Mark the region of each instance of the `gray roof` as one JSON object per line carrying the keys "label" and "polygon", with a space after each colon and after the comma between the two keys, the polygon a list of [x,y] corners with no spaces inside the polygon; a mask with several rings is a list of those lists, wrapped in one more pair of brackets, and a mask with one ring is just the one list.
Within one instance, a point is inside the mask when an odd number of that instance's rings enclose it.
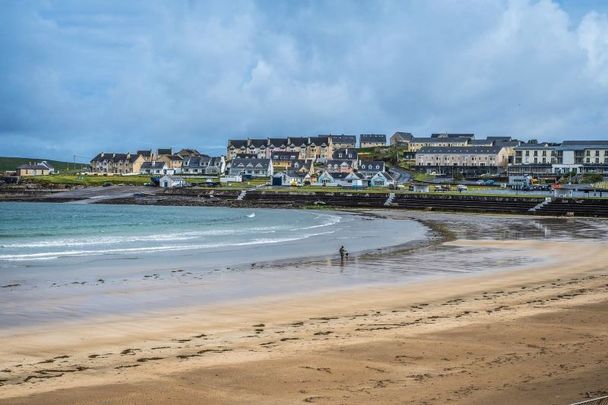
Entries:
{"label": "gray roof", "polygon": [[[385,168],[385,162],[383,161],[360,161],[358,166],[359,170],[372,171],[383,171]],[[375,167],[379,166],[380,168],[378,169]]]}
{"label": "gray roof", "polygon": [[309,137],[309,142],[310,144],[314,144],[316,146],[321,146],[325,145],[325,146],[329,145],[329,135],[320,135],[313,137]]}
{"label": "gray roof", "polygon": [[228,143],[229,147],[235,148],[239,148],[246,147],[247,145],[247,140],[229,140]]}
{"label": "gray roof", "polygon": [[288,140],[288,144],[291,145],[298,147],[299,146],[304,146],[308,144],[309,143],[309,139],[306,137],[289,137]]}
{"label": "gray roof", "polygon": [[358,151],[356,149],[352,149],[348,148],[350,149],[337,149],[337,150],[333,152],[332,158],[335,159],[348,159],[348,156],[352,156],[352,158],[349,158],[352,159],[356,159],[358,155]]}
{"label": "gray roof", "polygon": [[431,138],[465,138],[470,139],[474,138],[474,134],[472,133],[433,133],[432,135],[431,133]]}
{"label": "gray roof", "polygon": [[274,147],[287,146],[288,142],[288,139],[286,138],[269,138],[268,141],[268,145]]}
{"label": "gray roof", "polygon": [[465,137],[451,137],[447,138],[429,137],[414,137],[412,140],[413,143],[440,143],[451,142],[468,143],[470,139]]}
{"label": "gray roof", "polygon": [[193,157],[189,158],[184,162],[183,166],[184,168],[203,167],[207,167],[211,158],[207,157],[200,157],[196,156],[198,157]]}
{"label": "gray roof", "polygon": [[400,131],[393,133],[392,137],[397,137],[395,138],[402,139],[410,140],[414,137],[413,136],[411,133],[407,132],[398,132]]}
{"label": "gray roof", "polygon": [[597,149],[601,149],[608,148],[608,140],[582,140],[580,141],[565,141],[556,147],[556,150],[579,150],[592,149],[596,148]]}
{"label": "gray roof", "polygon": [[389,173],[385,171],[381,171],[383,172],[378,172],[380,173],[388,180],[394,180],[393,176]]}
{"label": "gray roof", "polygon": [[250,139],[249,142],[248,146],[257,147],[267,146],[268,142],[268,140],[266,139]]}
{"label": "gray roof", "polygon": [[152,162],[143,162],[141,168],[144,169],[153,169],[158,168],[162,169],[165,165],[165,163],[163,162],[156,161]]}
{"label": "gray roof", "polygon": [[494,141],[489,139],[470,139],[467,144],[473,146],[492,146],[494,145]]}
{"label": "gray roof", "polygon": [[40,162],[42,163],[28,164],[24,164],[17,166],[17,169],[41,170],[51,170],[53,167],[49,164],[45,162]]}
{"label": "gray roof", "polygon": [[341,134],[343,135],[330,135],[331,138],[333,143],[344,144],[350,144],[354,146],[356,143],[356,135],[347,135]]}
{"label": "gray roof", "polygon": [[158,155],[172,155],[172,148],[159,148],[157,151]]}
{"label": "gray roof", "polygon": [[253,153],[237,153],[235,157],[237,158],[244,159],[249,159],[256,158],[257,160],[257,154]]}
{"label": "gray roof", "polygon": [[363,142],[386,142],[386,135],[384,134],[361,134],[360,137],[360,141]]}
{"label": "gray roof", "polygon": [[520,142],[516,140],[511,140],[513,141],[499,141],[495,142],[496,147],[497,146],[508,147],[515,147],[521,144],[520,143]]}
{"label": "gray roof", "polygon": [[495,154],[499,152],[502,148],[502,146],[467,146],[445,147],[434,147],[426,146],[421,148],[418,152],[418,154]]}
{"label": "gray roof", "polygon": [[95,162],[108,161],[116,163],[117,162],[126,162],[124,161],[134,162],[139,156],[138,154],[118,153],[109,153],[103,152],[95,156],[90,162]]}
{"label": "gray roof", "polygon": [[349,175],[350,173],[337,172],[333,173],[328,172],[328,173],[332,178],[337,179],[343,179]]}
{"label": "gray roof", "polygon": [[270,159],[260,159],[254,158],[248,159],[236,158],[232,160],[232,166],[230,167],[239,167],[237,166],[246,167],[250,165],[251,165],[255,166],[260,165],[266,168],[270,165]]}
{"label": "gray roof", "polygon": [[545,143],[539,143],[535,144],[525,143],[519,145],[515,147],[516,150],[537,149],[554,149],[558,145],[549,143],[543,142]]}

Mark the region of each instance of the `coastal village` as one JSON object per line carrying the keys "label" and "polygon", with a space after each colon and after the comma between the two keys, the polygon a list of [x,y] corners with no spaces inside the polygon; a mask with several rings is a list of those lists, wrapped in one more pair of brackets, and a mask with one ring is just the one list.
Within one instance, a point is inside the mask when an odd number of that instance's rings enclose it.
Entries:
{"label": "coastal village", "polygon": [[[228,141],[225,156],[210,156],[193,148],[176,150],[168,148],[115,152],[101,152],[91,159],[86,175],[120,176],[149,175],[154,184],[164,188],[187,187],[193,179],[206,179],[208,183],[226,184],[265,180],[268,186],[304,187],[309,186],[340,187],[358,189],[373,187],[396,188],[407,183],[413,191],[442,191],[441,185],[430,188],[430,184],[443,182],[447,179],[464,184],[458,191],[466,190],[466,184],[492,186],[500,184],[518,190],[541,190],[567,179],[567,183],[589,183],[601,185],[608,174],[608,140],[568,140],[558,143],[531,140],[525,141],[506,136],[489,136],[482,139],[471,133],[434,133],[427,137],[418,137],[406,132],[395,132],[390,138],[383,134],[339,135],[323,135],[304,137],[232,139]],[[43,176],[53,174],[56,170],[45,161],[19,165],[14,173],[18,176]]]}

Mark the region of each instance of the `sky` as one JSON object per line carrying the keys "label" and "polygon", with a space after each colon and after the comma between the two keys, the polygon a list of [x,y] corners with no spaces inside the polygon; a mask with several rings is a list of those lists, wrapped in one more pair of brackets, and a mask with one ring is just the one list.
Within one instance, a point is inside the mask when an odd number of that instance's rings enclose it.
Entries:
{"label": "sky", "polygon": [[227,139],[372,133],[412,132],[415,136],[427,136],[433,132],[473,132],[478,137],[501,135],[552,141],[608,138],[608,2],[601,0],[395,0],[202,1],[194,0],[0,0],[0,156],[17,156],[87,161],[99,151],[118,152],[160,147],[192,147],[212,155],[224,152]]}

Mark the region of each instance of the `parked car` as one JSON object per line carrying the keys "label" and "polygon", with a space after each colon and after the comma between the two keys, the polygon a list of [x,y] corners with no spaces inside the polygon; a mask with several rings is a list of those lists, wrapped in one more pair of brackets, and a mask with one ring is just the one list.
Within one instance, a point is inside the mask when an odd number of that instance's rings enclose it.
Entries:
{"label": "parked car", "polygon": [[457,186],[457,190],[460,192],[467,191],[468,189],[469,188],[465,185],[461,185],[463,184]]}
{"label": "parked car", "polygon": [[484,185],[491,186],[497,185],[496,184],[495,180],[489,179],[487,180],[485,180]]}
{"label": "parked car", "polygon": [[486,183],[486,181],[479,179],[481,180],[477,180],[476,183],[478,185],[485,185]]}
{"label": "parked car", "polygon": [[106,182],[102,184],[102,187],[108,187],[114,185],[110,182]]}

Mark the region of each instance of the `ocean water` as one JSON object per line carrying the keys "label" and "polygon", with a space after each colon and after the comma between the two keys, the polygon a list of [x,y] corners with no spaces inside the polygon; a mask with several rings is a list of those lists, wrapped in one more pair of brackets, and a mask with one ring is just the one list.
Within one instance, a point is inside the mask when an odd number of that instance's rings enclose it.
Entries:
{"label": "ocean water", "polygon": [[302,256],[317,256],[336,253],[342,243],[353,251],[398,244],[423,237],[424,229],[415,222],[402,223],[397,234],[392,221],[374,220],[356,215],[345,215],[329,211],[221,208],[209,207],[182,207],[29,203],[0,203],[0,269],[28,269],[85,262],[92,264],[114,260],[153,258],[159,265],[168,257],[172,263],[180,262],[179,257],[194,258],[199,266],[245,263],[252,261],[264,261]]}
{"label": "ocean water", "polygon": [[[76,320],[88,317],[160,311],[188,306],[211,304],[268,296],[316,291],[326,288],[338,288],[376,281],[386,281],[386,276],[378,266],[370,270],[356,265],[357,253],[427,238],[428,229],[416,221],[398,221],[324,210],[238,209],[229,208],[62,204],[51,203],[0,203],[0,327],[10,327],[57,321]],[[352,260],[341,265],[337,251],[342,244],[353,254]]]}

